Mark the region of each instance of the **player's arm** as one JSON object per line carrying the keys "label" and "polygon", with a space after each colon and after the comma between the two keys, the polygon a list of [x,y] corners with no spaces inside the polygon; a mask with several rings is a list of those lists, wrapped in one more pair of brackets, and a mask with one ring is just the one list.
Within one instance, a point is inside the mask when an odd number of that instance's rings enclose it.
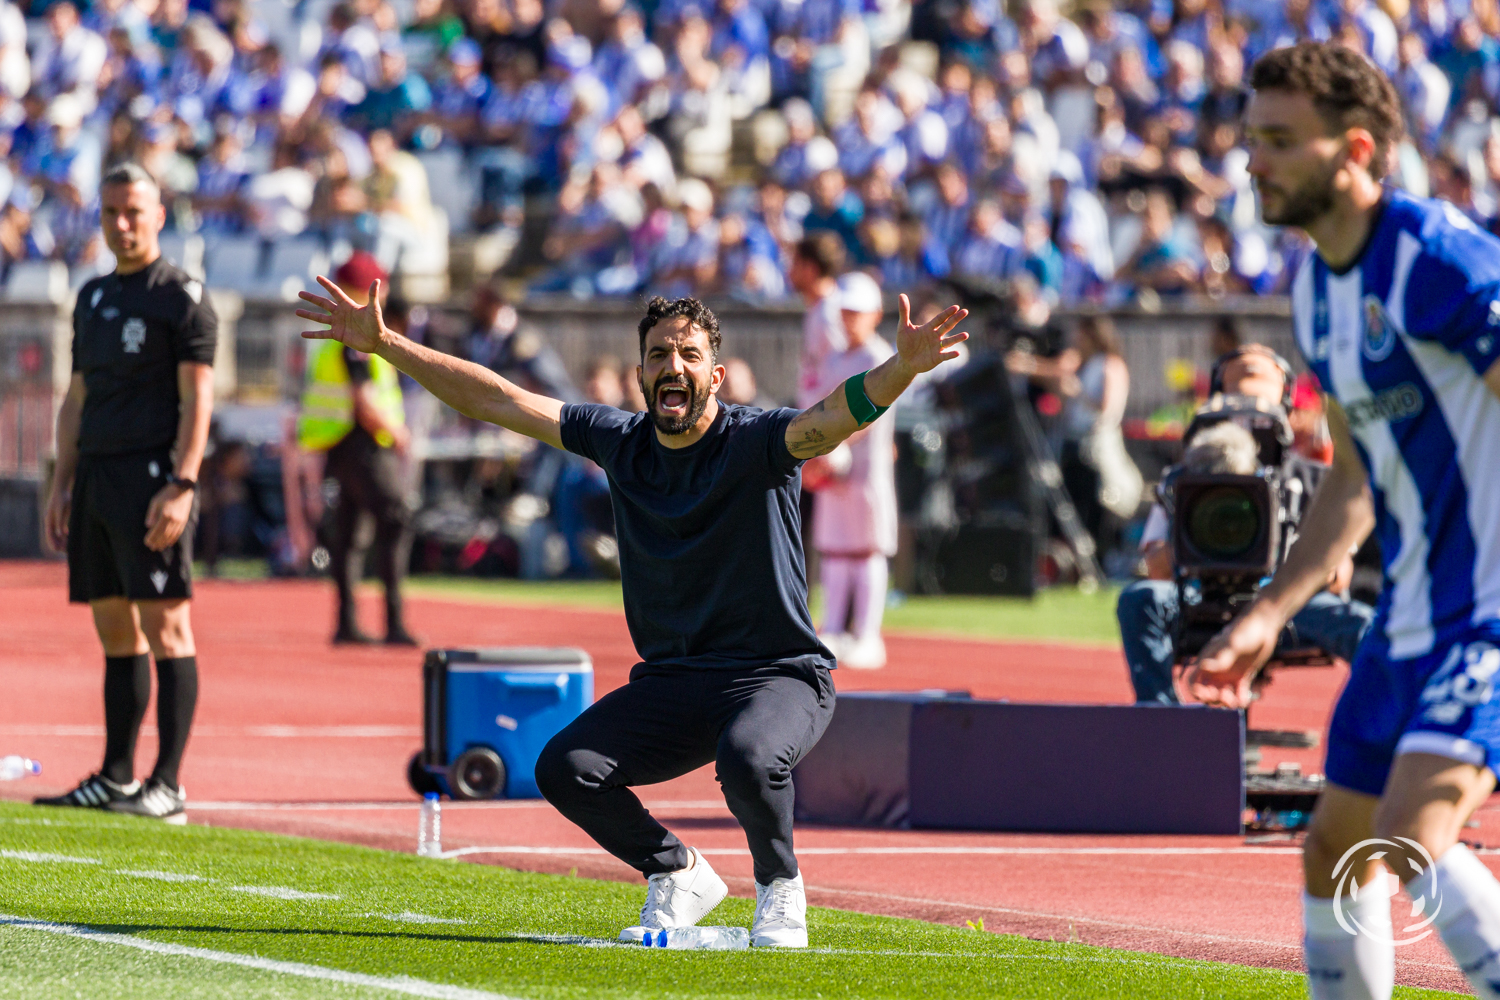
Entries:
{"label": "player's arm", "polygon": [[82,410],[87,391],[83,375],[75,371],[71,377],[68,390],[59,409],[56,427],[56,460],[46,515],[46,532],[48,540],[53,549],[60,552],[64,550],[68,536],[72,489],[78,461],[78,442]]}
{"label": "player's arm", "polygon": [[[211,365],[199,362],[185,361],[177,365],[177,377],[180,402],[179,424],[174,449],[174,479],[197,481],[206,448],[213,409],[213,371]],[[168,482],[152,499],[147,511],[145,545],[154,551],[161,551],[177,543],[191,518],[194,490]]]}
{"label": "player's arm", "polygon": [[911,324],[908,298],[903,293],[900,297],[900,326],[898,330],[896,354],[872,370],[841,383],[825,398],[802,412],[789,423],[785,436],[786,445],[794,457],[806,459],[829,453],[857,431],[870,424],[906,390],[916,376],[958,356],[956,346],[968,338],[968,333],[951,331],[968,315],[968,311],[954,305],[920,328]]}
{"label": "player's arm", "polygon": [[315,308],[297,310],[297,315],[330,328],[302,333],[307,339],[333,339],[363,353],[378,354],[457,411],[472,418],[484,420],[560,448],[562,401],[525,391],[486,368],[421,346],[387,328],[383,322],[379,300],[379,280],[371,285],[369,304],[360,308],[330,280],[320,275],[318,280],[333,298],[302,292],[300,297]]}
{"label": "player's arm", "polygon": [[1299,536],[1270,582],[1260,592],[1249,608],[1204,648],[1188,679],[1191,693],[1198,700],[1227,707],[1245,707],[1251,698],[1251,681],[1272,654],[1285,623],[1325,586],[1348,554],[1364,540],[1374,525],[1373,499],[1364,467],[1355,449],[1344,412],[1330,396],[1325,403],[1335,450],[1332,467],[1322,480],[1301,523]]}

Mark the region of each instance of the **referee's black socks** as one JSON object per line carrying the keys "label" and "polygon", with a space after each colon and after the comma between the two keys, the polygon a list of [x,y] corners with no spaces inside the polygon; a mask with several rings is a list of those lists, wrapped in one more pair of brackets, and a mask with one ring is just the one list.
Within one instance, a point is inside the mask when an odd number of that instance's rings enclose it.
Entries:
{"label": "referee's black socks", "polygon": [[150,696],[150,659],[148,653],[131,656],[105,658],[104,702],[106,726],[106,746],[102,774],[118,784],[127,784],[133,780],[133,765],[138,733]]}
{"label": "referee's black socks", "polygon": [[195,709],[198,691],[198,673],[196,656],[157,659],[156,666],[158,683],[157,713],[160,748],[157,762],[152,773],[153,777],[175,789],[179,787],[178,773],[188,738]]}

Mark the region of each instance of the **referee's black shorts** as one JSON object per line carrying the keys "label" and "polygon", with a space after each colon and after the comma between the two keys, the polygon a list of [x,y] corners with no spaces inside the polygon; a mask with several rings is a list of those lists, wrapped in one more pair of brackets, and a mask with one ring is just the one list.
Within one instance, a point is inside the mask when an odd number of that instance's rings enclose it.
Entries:
{"label": "referee's black shorts", "polygon": [[145,546],[147,510],[154,495],[165,486],[173,467],[168,449],[114,456],[81,456],[75,477],[68,539],[69,591],[71,603],[85,603],[102,598],[124,597],[130,600],[171,600],[191,597],[192,540],[197,519],[196,497],[192,517],[177,543],[158,553]]}

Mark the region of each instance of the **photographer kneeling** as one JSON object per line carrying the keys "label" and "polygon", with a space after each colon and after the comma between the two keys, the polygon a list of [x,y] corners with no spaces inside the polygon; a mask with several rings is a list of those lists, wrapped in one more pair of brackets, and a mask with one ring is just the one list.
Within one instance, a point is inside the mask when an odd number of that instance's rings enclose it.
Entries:
{"label": "photographer kneeling", "polygon": [[[1264,345],[1248,344],[1221,358],[1215,367],[1211,397],[1189,429],[1183,462],[1166,475],[1162,494],[1168,503],[1180,476],[1253,476],[1267,472],[1266,481],[1277,483],[1280,529],[1272,534],[1275,562],[1284,554],[1326,468],[1291,451],[1289,432],[1284,431],[1290,374],[1285,362]],[[1172,517],[1161,502],[1152,509],[1140,546],[1148,577],[1123,589],[1116,610],[1137,704],[1179,704],[1173,680],[1174,663],[1196,652],[1200,642],[1179,651],[1181,603],[1178,562],[1172,550]],[[1373,608],[1346,596],[1353,562],[1347,556],[1323,592],[1317,595],[1290,621],[1277,652],[1316,649],[1348,661],[1373,616]],[[1254,423],[1262,434],[1260,442],[1245,424]],[[1205,638],[1217,629],[1199,630]]]}

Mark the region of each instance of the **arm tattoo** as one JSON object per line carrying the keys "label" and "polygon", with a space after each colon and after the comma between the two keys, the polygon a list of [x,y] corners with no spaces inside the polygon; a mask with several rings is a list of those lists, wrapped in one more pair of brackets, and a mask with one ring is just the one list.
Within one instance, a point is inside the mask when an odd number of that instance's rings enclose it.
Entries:
{"label": "arm tattoo", "polygon": [[822,431],[816,427],[809,427],[803,434],[801,438],[788,448],[795,457],[803,459],[819,456],[832,451],[836,447],[838,442],[830,442]]}

